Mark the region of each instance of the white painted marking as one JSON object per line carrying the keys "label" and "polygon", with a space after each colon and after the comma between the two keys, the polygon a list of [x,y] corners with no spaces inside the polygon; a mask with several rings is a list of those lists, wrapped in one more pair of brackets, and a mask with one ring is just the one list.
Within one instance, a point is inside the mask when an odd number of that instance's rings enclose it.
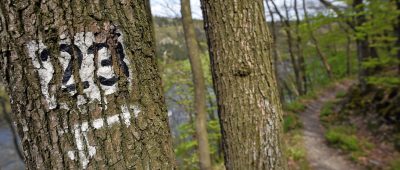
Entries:
{"label": "white painted marking", "polygon": [[65,110],[69,110],[69,108],[67,104],[65,103],[60,103],[60,108]]}
{"label": "white painted marking", "polygon": [[119,115],[114,115],[107,118],[107,124],[110,126],[115,123],[119,122]]}
{"label": "white painted marking", "polygon": [[104,120],[102,119],[97,119],[92,122],[92,126],[96,129],[99,129],[104,126]]}
{"label": "white painted marking", "polygon": [[[74,125],[73,131],[76,145],[77,147],[77,151],[69,151],[67,152],[67,156],[72,160],[76,160],[76,155],[75,157],[76,152],[78,153],[80,161],[81,164],[83,169],[86,169],[89,163],[91,158],[95,156],[96,152],[96,147],[94,146],[89,145],[88,132],[89,134],[89,123],[87,122],[83,122],[80,124]],[[120,122],[121,122],[127,126],[128,127],[129,127],[131,123],[130,121],[131,115],[127,106],[126,105],[122,105],[121,107],[121,111],[123,111],[119,114],[110,116],[105,119],[101,118],[93,120],[91,123],[93,128],[96,129],[100,129],[104,127],[104,123],[106,120],[109,127]],[[60,134],[62,134],[69,131],[66,127],[64,130],[59,130]],[[137,106],[133,106],[131,107],[138,108]],[[86,153],[85,146],[87,147],[87,151]],[[140,110],[136,110],[139,111],[140,113]]]}
{"label": "white painted marking", "polygon": [[131,105],[130,107],[133,111],[135,118],[138,117],[138,116],[141,111],[142,110],[138,107],[140,106],[135,105]]}
{"label": "white painted marking", "polygon": [[67,153],[68,157],[72,160],[75,160],[75,154],[74,153],[76,152],[72,151],[68,151]]}
{"label": "white painted marking", "polygon": [[122,113],[121,116],[126,126],[129,127],[131,123],[130,124],[131,115],[127,106],[126,105],[122,105],[121,108]]}
{"label": "white painted marking", "polygon": [[81,67],[79,71],[79,75],[82,82],[88,82],[89,87],[83,90],[83,91],[90,100],[90,102],[94,101],[96,100],[101,101],[101,97],[99,88],[97,86],[94,82],[94,73],[95,69],[94,62],[94,54],[88,54],[88,48],[92,45],[95,40],[94,36],[92,32],[80,32],[82,33],[77,33],[74,37],[74,43],[82,52],[83,58]]}
{"label": "white painted marking", "polygon": [[78,107],[87,103],[87,102],[84,96],[80,95],[78,95],[77,98],[77,107],[80,108]]}
{"label": "white painted marking", "polygon": [[[98,65],[99,67],[97,71],[97,75],[106,78],[111,78],[115,76],[114,71],[112,66],[101,66],[101,61],[103,60],[110,59],[111,55],[111,51],[109,49],[105,48],[100,48],[102,49],[98,50]],[[104,90],[104,94],[107,95],[109,95],[114,93],[117,91],[117,87],[118,83],[113,84],[115,85],[109,86],[101,85],[102,90]]]}
{"label": "white painted marking", "polygon": [[44,97],[48,104],[50,110],[51,109],[55,109],[57,105],[56,100],[54,95],[50,95],[49,92],[49,84],[53,77],[54,71],[53,65],[50,61],[50,55],[49,55],[47,60],[40,63],[39,60],[40,56],[37,56],[37,51],[39,55],[43,50],[47,48],[42,42],[43,41],[35,42],[37,41],[32,41],[28,43],[27,44],[28,53],[29,57],[32,59],[33,66],[38,70],[39,78],[40,78],[41,90]]}

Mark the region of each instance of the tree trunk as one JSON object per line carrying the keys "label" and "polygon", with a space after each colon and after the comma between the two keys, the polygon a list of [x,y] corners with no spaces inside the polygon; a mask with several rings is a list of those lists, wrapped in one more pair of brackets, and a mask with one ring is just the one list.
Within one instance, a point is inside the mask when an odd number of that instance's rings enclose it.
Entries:
{"label": "tree trunk", "polygon": [[302,83],[300,75],[300,69],[295,56],[293,49],[293,39],[292,34],[290,29],[291,27],[289,19],[284,17],[280,12],[277,6],[274,1],[271,1],[277,14],[279,15],[282,25],[285,25],[284,31],[286,32],[287,38],[288,48],[289,54],[291,61],[295,78],[295,82],[297,93],[297,94],[301,94],[302,92]]}
{"label": "tree trunk", "polygon": [[285,158],[282,152],[282,111],[279,99],[271,54],[272,40],[266,24],[262,0],[244,1],[222,0],[203,0],[201,1],[211,61],[212,74],[217,97],[218,109],[220,119],[226,168],[229,170],[244,169],[286,169],[286,165]]}
{"label": "tree trunk", "polygon": [[[358,60],[359,72],[358,74],[360,86],[362,91],[364,91],[367,89],[367,85],[366,78],[368,75],[369,69],[363,68],[362,63],[368,59],[370,55],[370,49],[367,35],[356,39],[357,49],[357,56]],[[352,6],[354,9],[356,14],[355,21],[355,26],[362,26],[366,21],[365,15],[363,14],[364,10],[363,4],[363,0],[354,0]]]}
{"label": "tree trunk", "polygon": [[350,76],[352,71],[351,69],[352,65],[351,60],[351,38],[348,34],[346,37],[347,37],[346,53],[347,56],[346,57],[346,70],[347,76]]}
{"label": "tree trunk", "polygon": [[319,45],[319,43],[312,30],[311,29],[310,20],[309,22],[308,12],[306,6],[306,2],[307,1],[303,0],[303,5],[304,19],[307,25],[307,26],[310,36],[311,39],[316,48],[317,54],[321,60],[322,63],[327,74],[330,80],[331,79],[333,78],[333,76],[330,64],[328,62],[326,57],[322,51]]}
{"label": "tree trunk", "polygon": [[0,15],[1,24],[0,35],[0,63],[3,67],[2,73],[7,82],[13,111],[12,118],[16,122],[24,150],[25,163],[28,169],[171,169],[175,167],[171,138],[161,84],[156,63],[152,22],[149,1],[127,0],[118,3],[110,0],[90,3],[76,0],[66,1],[49,0],[45,1],[21,1],[1,0]]}
{"label": "tree trunk", "polygon": [[[307,89],[308,89],[307,85],[308,83],[307,78],[306,65],[304,56],[302,48],[302,39],[300,33],[300,18],[298,13],[297,4],[297,0],[294,0],[294,9],[296,17],[296,25],[295,29],[296,33],[296,41],[297,41],[296,45],[297,53],[299,61],[300,72],[300,76],[302,80],[302,90],[300,94],[304,95],[305,94],[307,93]],[[289,18],[288,13],[289,11],[285,2],[285,8],[287,12],[287,18]]]}
{"label": "tree trunk", "polygon": [[194,95],[194,101],[196,116],[196,120],[195,124],[196,130],[196,136],[198,143],[198,150],[200,166],[200,170],[209,170],[212,168],[211,165],[210,152],[208,139],[207,128],[207,118],[205,82],[201,60],[200,56],[201,52],[200,52],[193,24],[192,17],[191,13],[190,0],[181,0],[181,8],[182,20],[184,31],[186,45],[188,50],[191,67],[193,81],[195,94]]}
{"label": "tree trunk", "polygon": [[[400,45],[400,14],[398,14],[397,20],[394,26],[395,34],[397,38],[395,45],[396,48],[397,46],[397,51],[396,56],[398,60],[399,64],[398,65],[398,73],[400,76],[400,47],[399,49]],[[400,11],[400,0],[395,0],[396,6],[397,11]]]}
{"label": "tree trunk", "polygon": [[278,64],[279,66],[279,57],[278,48],[276,47],[277,39],[277,34],[275,22],[275,18],[273,13],[271,9],[267,0],[265,2],[269,13],[271,17],[271,29],[273,41],[272,47],[274,68],[274,72],[276,77],[280,99],[281,102],[284,102],[284,98],[285,98],[282,84],[284,84],[284,80],[280,78],[279,73]]}

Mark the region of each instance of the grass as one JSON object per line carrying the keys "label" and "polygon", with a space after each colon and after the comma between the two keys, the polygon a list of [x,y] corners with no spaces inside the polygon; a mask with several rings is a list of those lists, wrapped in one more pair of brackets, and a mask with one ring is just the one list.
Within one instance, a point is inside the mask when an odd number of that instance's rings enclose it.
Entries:
{"label": "grass", "polygon": [[321,110],[320,115],[320,119],[321,121],[324,126],[329,126],[327,125],[334,121],[335,117],[334,109],[335,107],[335,103],[333,102],[329,102],[325,103]]}
{"label": "grass", "polygon": [[337,91],[336,98],[344,98],[347,94],[347,92],[345,91],[339,91],[338,93]]}
{"label": "grass", "polygon": [[289,164],[289,169],[309,170],[309,163],[306,158],[306,151],[304,147],[303,141],[303,137],[300,129],[296,129],[285,133],[284,135],[285,143],[285,154],[290,163]]}
{"label": "grass", "polygon": [[392,160],[390,164],[390,170],[400,170],[400,158],[399,158]]}
{"label": "grass", "polygon": [[350,154],[353,161],[357,161],[359,157],[365,156],[367,151],[372,149],[374,146],[373,144],[369,142],[365,139],[358,138],[355,134],[356,131],[354,127],[343,125],[339,125],[341,126],[332,126],[326,131],[325,136],[325,137],[328,142],[329,143],[335,147],[340,149],[345,152]]}
{"label": "grass", "polygon": [[302,126],[301,122],[299,120],[298,116],[294,114],[289,112],[289,113],[284,116],[283,128],[285,133],[290,131],[293,130],[300,129]]}
{"label": "grass", "polygon": [[285,105],[284,108],[285,110],[295,113],[297,113],[305,110],[306,106],[305,108],[305,105],[298,100],[294,101]]}
{"label": "grass", "polygon": [[352,131],[354,131],[351,127],[340,126],[336,127],[329,128],[325,135],[326,138],[329,143],[333,144],[346,151],[358,151],[361,149],[360,148],[357,137],[355,135],[354,136]]}

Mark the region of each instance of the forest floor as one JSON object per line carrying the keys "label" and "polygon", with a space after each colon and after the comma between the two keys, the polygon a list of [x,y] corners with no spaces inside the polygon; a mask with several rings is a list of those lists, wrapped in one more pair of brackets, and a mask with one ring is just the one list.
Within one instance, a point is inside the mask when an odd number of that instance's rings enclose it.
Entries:
{"label": "forest floor", "polygon": [[320,121],[319,118],[321,110],[325,103],[335,98],[336,94],[341,91],[347,90],[352,84],[352,81],[348,80],[341,82],[337,84],[331,89],[329,89],[319,94],[319,99],[313,100],[306,104],[307,109],[300,114],[300,119],[303,124],[303,134],[304,144],[306,149],[308,162],[311,169],[320,170],[357,170],[361,168],[349,160],[342,154],[336,149],[331,148],[327,145],[327,141],[325,140],[324,133],[325,130]]}

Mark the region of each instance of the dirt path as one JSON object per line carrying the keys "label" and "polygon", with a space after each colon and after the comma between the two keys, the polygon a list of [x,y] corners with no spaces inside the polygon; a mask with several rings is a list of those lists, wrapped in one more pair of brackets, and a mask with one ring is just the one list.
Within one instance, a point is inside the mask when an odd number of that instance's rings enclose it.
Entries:
{"label": "dirt path", "polygon": [[304,126],[303,135],[305,147],[307,151],[307,158],[309,162],[311,169],[318,170],[356,170],[361,169],[351,162],[347,160],[334,149],[328,147],[326,142],[324,138],[324,129],[320,122],[319,117],[320,112],[323,106],[326,102],[335,98],[337,92],[348,89],[352,83],[349,81],[345,81],[341,83],[336,85],[333,89],[325,91],[319,95],[319,99],[313,101],[307,104],[307,108],[304,112],[300,114],[300,118]]}

